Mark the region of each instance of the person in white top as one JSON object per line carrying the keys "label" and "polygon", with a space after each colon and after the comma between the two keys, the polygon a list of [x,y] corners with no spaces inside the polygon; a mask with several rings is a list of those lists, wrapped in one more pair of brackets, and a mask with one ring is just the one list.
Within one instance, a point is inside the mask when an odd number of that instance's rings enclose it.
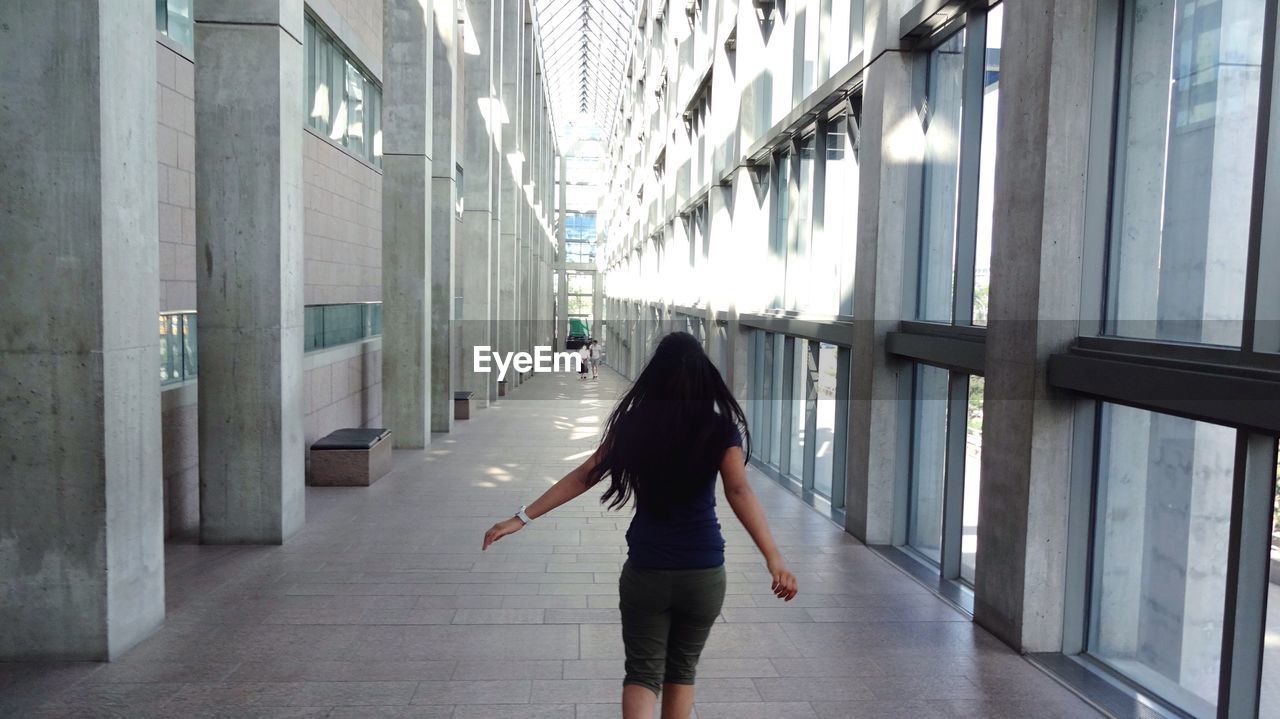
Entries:
{"label": "person in white top", "polygon": [[579,365],[579,379],[583,380],[587,379],[588,366],[590,361],[589,341],[581,346],[578,351],[580,360]]}
{"label": "person in white top", "polygon": [[598,379],[598,365],[600,357],[600,350],[597,340],[591,339],[588,344],[588,356],[592,380]]}

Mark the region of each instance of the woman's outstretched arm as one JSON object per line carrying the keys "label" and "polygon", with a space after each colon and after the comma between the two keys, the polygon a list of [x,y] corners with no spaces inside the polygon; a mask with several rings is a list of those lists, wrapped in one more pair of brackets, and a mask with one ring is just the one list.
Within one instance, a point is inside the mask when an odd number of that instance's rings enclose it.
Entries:
{"label": "woman's outstretched arm", "polygon": [[795,597],[798,591],[796,578],[788,569],[773,539],[763,510],[746,478],[743,453],[740,447],[734,446],[725,451],[720,467],[720,471],[727,499],[734,512],[746,529],[765,558],[768,570],[772,578],[772,591],[778,597],[787,601]]}
{"label": "woman's outstretched arm", "polygon": [[[530,519],[535,519],[581,495],[589,489],[588,474],[595,466],[598,460],[599,449],[583,463],[560,479],[531,504],[526,507],[525,512]],[[485,533],[482,551],[494,542],[521,529],[524,525],[518,517],[513,516],[497,523]]]}

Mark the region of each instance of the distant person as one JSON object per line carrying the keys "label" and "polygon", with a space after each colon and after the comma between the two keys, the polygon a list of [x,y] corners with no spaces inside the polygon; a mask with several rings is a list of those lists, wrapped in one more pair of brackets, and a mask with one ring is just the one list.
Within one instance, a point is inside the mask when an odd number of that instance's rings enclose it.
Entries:
{"label": "distant person", "polygon": [[590,342],[586,341],[578,350],[579,358],[579,380],[587,380],[588,367],[590,360]]}
{"label": "distant person", "polygon": [[483,548],[517,531],[535,519],[572,500],[608,477],[610,485],[599,500],[615,510],[635,499],[635,513],[627,534],[628,556],[619,581],[619,602],[626,659],[622,695],[623,719],[650,719],[661,695],[663,719],[687,719],[693,704],[696,667],[703,648],[722,607],[725,593],[724,542],[715,511],[715,477],[719,472],[727,501],[765,558],[773,595],[788,601],[797,595],[797,580],[787,567],[772,538],[763,510],[746,479],[744,468],[751,444],[745,415],[695,337],[679,331],[664,337],[642,373],[614,408],[605,425],[603,439],[593,455],[512,517],[495,524],[484,535]]}
{"label": "distant person", "polygon": [[598,365],[600,357],[600,352],[598,342],[594,339],[590,339],[588,346],[588,356],[592,380],[598,380]]}

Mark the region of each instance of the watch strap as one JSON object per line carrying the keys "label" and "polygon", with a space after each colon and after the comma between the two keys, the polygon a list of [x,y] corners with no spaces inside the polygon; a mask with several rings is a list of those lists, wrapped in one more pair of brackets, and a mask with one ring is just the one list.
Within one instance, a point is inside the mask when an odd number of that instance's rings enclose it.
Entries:
{"label": "watch strap", "polygon": [[533,520],[527,515],[526,511],[527,507],[522,505],[518,511],[515,516],[522,521],[522,523],[526,525],[530,523]]}

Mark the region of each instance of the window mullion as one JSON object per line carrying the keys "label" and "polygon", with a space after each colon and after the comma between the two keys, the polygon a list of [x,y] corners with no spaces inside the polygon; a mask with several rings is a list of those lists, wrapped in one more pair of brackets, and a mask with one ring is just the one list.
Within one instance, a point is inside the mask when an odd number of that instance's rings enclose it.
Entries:
{"label": "window mullion", "polygon": [[961,544],[963,535],[963,509],[966,439],[966,425],[968,390],[968,375],[954,372],[949,374],[948,389],[944,482],[941,559],[941,579],[954,580],[960,577]]}
{"label": "window mullion", "polygon": [[954,290],[953,295],[952,320],[954,324],[969,325],[972,321],[980,169],[987,20],[985,13],[972,12],[967,16],[962,80],[961,121],[955,235]]}
{"label": "window mullion", "polygon": [[1264,32],[1259,104],[1258,148],[1267,148],[1255,158],[1253,210],[1254,216],[1250,231],[1247,266],[1242,347],[1247,351],[1274,353],[1280,352],[1280,294],[1280,285],[1274,282],[1261,283],[1262,276],[1274,277],[1280,267],[1280,203],[1265,201],[1268,188],[1273,198],[1280,195],[1280,113],[1276,106],[1276,98],[1280,96],[1280,55],[1277,51],[1277,5],[1272,3],[1267,6]]}
{"label": "window mullion", "polygon": [[852,384],[851,365],[851,350],[842,347],[837,350],[836,387],[836,400],[839,404],[836,413],[833,440],[833,457],[831,499],[831,507],[844,510],[845,505],[847,479],[848,435],[848,403],[851,396],[850,388]]}
{"label": "window mullion", "polygon": [[802,470],[802,489],[807,492],[812,492],[815,484],[815,466],[817,443],[817,382],[820,342],[808,341],[805,347],[805,366],[801,369],[805,374],[804,389],[805,393],[804,402],[805,441],[803,449],[804,455]]}
{"label": "window mullion", "polygon": [[1218,705],[1218,717],[1258,715],[1269,578],[1273,499],[1275,495],[1276,469],[1276,438],[1271,436],[1252,434],[1237,432],[1236,461],[1230,525]]}

